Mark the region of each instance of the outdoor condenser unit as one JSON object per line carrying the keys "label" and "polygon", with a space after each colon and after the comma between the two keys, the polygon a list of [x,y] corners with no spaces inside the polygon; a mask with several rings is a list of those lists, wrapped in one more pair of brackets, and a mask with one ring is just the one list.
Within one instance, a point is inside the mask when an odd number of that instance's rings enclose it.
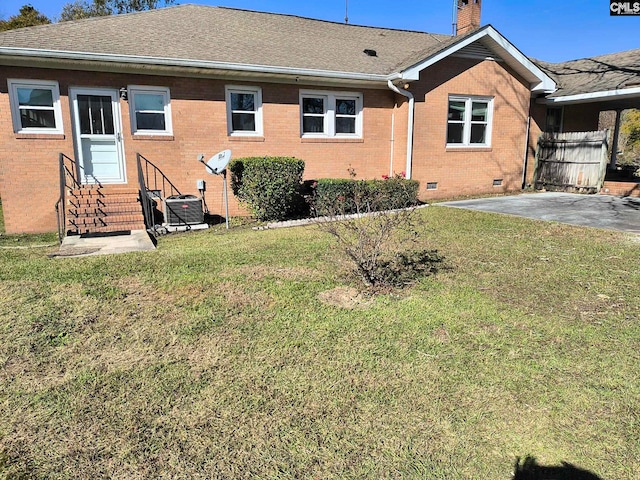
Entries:
{"label": "outdoor condenser unit", "polygon": [[164,210],[165,222],[170,225],[191,224],[199,224],[204,222],[204,217],[202,199],[194,195],[176,195],[165,198],[164,203]]}

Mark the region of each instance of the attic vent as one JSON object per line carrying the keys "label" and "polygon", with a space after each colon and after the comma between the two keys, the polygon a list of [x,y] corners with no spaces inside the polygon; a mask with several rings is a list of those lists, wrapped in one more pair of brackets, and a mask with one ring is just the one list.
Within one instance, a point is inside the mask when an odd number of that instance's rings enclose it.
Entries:
{"label": "attic vent", "polygon": [[365,49],[363,52],[367,55],[373,57],[377,57],[377,53],[376,50],[369,49]]}
{"label": "attic vent", "polygon": [[480,42],[474,42],[462,48],[456,52],[452,56],[468,58],[483,59],[493,59],[498,61],[502,60],[494,54],[492,51]]}

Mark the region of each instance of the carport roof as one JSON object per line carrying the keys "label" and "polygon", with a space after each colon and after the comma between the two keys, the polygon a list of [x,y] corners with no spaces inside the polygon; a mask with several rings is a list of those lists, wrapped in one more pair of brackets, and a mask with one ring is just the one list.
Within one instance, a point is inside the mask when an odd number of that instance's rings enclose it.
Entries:
{"label": "carport roof", "polygon": [[536,64],[556,82],[558,89],[553,93],[547,96],[547,103],[570,103],[590,101],[617,101],[633,99],[632,103],[638,106],[640,102],[640,48],[611,54],[559,63],[551,63],[535,60]]}

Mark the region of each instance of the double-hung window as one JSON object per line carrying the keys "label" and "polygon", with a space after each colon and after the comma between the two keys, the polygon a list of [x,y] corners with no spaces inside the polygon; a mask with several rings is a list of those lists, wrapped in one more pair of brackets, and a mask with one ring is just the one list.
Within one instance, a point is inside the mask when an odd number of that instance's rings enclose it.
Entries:
{"label": "double-hung window", "polygon": [[301,120],[301,133],[303,137],[353,137],[358,138],[362,137],[362,93],[301,91],[300,96]]}
{"label": "double-hung window", "polygon": [[491,146],[491,133],[493,102],[493,98],[483,97],[477,97],[449,96],[447,128],[447,145],[452,147],[463,146],[471,147],[475,146],[486,147]]}
{"label": "double-hung window", "polygon": [[234,86],[225,86],[226,95],[227,117],[228,134],[232,136],[263,136],[262,111],[262,91],[260,87]]}
{"label": "double-hung window", "polygon": [[128,86],[128,93],[130,112],[132,133],[143,135],[172,135],[172,125],[169,88],[164,87],[144,86],[134,86]]}
{"label": "double-hung window", "polygon": [[53,81],[25,80],[17,80],[9,79],[8,84],[13,123],[15,133],[34,133],[63,134],[62,117],[58,82]]}

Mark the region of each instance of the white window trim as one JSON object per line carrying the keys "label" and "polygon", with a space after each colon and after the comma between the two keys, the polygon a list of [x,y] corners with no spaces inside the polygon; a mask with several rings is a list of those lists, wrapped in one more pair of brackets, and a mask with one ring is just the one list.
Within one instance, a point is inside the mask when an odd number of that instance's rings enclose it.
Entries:
{"label": "white window trim", "polygon": [[[249,86],[225,85],[225,95],[227,118],[227,132],[229,136],[256,136],[260,137],[264,135],[263,130],[262,97],[262,88]],[[232,114],[234,113],[231,108],[231,93],[254,94],[255,118],[255,131],[237,130],[233,130]]]}
{"label": "white window trim", "polygon": [[[363,137],[363,97],[362,93],[352,92],[332,91],[300,90],[299,95],[300,123],[300,133],[302,138],[357,138],[359,139]],[[304,116],[303,107],[303,98],[325,98],[324,125],[324,133],[305,133],[303,130],[303,120]],[[352,100],[356,100],[355,134],[343,133],[336,133],[335,121],[336,117],[335,107],[337,99]]]}
{"label": "white window trim", "polygon": [[[491,147],[493,115],[493,97],[478,96],[460,95],[451,95],[448,97],[447,110],[447,116],[449,109],[449,102],[454,101],[461,101],[465,102],[465,119],[463,129],[463,143],[447,143],[446,148],[486,148]],[[471,134],[472,114],[471,116],[472,102],[479,101],[488,102],[487,127],[484,143],[470,143]],[[448,132],[449,120],[447,117],[446,127]]]}
{"label": "white window trim", "polygon": [[[36,80],[24,79],[7,79],[14,132],[20,134],[64,134],[63,126],[62,113],[60,100],[59,85],[57,81]],[[22,87],[45,88],[49,88],[52,93],[55,124],[55,128],[39,127],[22,127],[17,89]]]}
{"label": "white window trim", "polygon": [[[128,91],[129,112],[131,127],[131,131],[133,135],[173,136],[171,110],[171,105],[170,90],[168,87],[133,85],[128,85],[127,89]],[[165,130],[138,129],[137,124],[135,105],[135,98],[136,94],[163,94],[164,100]]]}

